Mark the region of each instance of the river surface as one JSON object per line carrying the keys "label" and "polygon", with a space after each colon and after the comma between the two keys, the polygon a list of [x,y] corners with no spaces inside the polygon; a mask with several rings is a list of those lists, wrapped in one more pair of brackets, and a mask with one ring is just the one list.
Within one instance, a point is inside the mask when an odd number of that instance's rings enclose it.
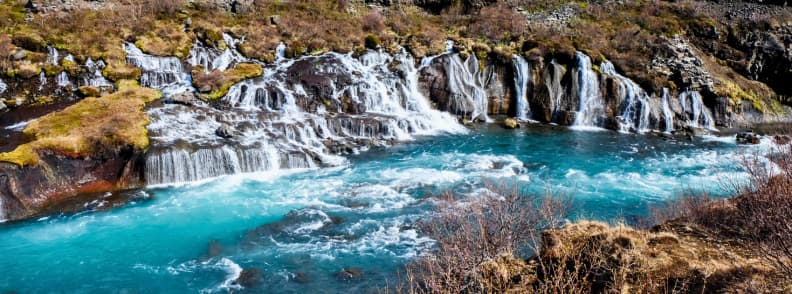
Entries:
{"label": "river surface", "polygon": [[[90,204],[93,209],[74,214],[53,216],[32,221],[0,225],[0,292],[35,293],[210,293],[214,292],[319,293],[360,292],[395,285],[405,263],[431,249],[433,242],[410,225],[428,215],[440,194],[451,192],[461,195],[477,195],[488,184],[516,186],[527,193],[543,193],[548,190],[569,195],[575,200],[575,217],[628,221],[646,214],[648,205],[670,199],[689,189],[727,196],[722,185],[733,179],[745,179],[739,163],[747,157],[764,155],[770,143],[744,147],[733,143],[733,138],[701,138],[694,142],[667,140],[655,136],[623,134],[606,131],[575,131],[560,127],[540,126],[519,130],[505,130],[493,125],[466,134],[425,137],[390,148],[368,150],[348,157],[348,163],[339,167],[226,176],[197,183],[132,191],[132,198],[120,208],[105,210],[101,201]],[[260,270],[261,282],[257,288],[244,289],[232,282],[245,267]],[[362,276],[350,281],[338,280],[336,272],[351,268],[359,269]]]}

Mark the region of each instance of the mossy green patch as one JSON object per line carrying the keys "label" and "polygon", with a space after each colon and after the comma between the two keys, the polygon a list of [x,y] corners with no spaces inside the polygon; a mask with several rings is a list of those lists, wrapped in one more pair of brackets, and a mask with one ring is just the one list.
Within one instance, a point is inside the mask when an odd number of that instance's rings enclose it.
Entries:
{"label": "mossy green patch", "polygon": [[253,63],[242,63],[235,66],[235,67],[226,71],[216,71],[207,72],[201,67],[197,67],[193,69],[193,82],[196,87],[200,89],[209,88],[209,99],[219,99],[226,95],[231,86],[243,80],[260,76],[263,74],[263,69],[261,65]]}
{"label": "mossy green patch", "polygon": [[138,86],[135,82],[119,82],[119,90],[115,93],[103,96],[99,98],[89,97],[61,111],[51,113],[33,121],[22,132],[34,140],[22,145],[14,151],[0,154],[0,161],[7,161],[23,166],[35,164],[39,152],[47,150],[63,155],[76,158],[99,155],[106,151],[129,147],[139,150],[145,149],[149,143],[146,127],[150,122],[144,110],[145,104],[161,97],[161,93],[155,90]]}

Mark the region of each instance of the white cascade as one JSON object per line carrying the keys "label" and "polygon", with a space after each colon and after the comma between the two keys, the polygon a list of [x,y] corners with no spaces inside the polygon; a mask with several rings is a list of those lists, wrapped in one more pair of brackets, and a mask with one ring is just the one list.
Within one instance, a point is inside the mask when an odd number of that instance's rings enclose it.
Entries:
{"label": "white cascade", "polygon": [[661,101],[662,105],[662,110],[665,123],[665,128],[664,132],[669,133],[674,132],[674,114],[671,110],[668,99],[669,99],[669,92],[667,88],[663,88],[662,93]]}
{"label": "white cascade", "polygon": [[286,43],[280,42],[278,46],[276,48],[276,58],[277,60],[281,60],[286,58],[286,50],[287,48],[285,44]]}
{"label": "white cascade", "polygon": [[7,89],[8,87],[6,83],[1,79],[0,80],[0,94],[4,93]]}
{"label": "white cascade", "polygon": [[235,64],[247,61],[247,60],[237,49],[237,45],[242,43],[244,41],[235,39],[227,34],[223,34],[223,38],[226,44],[226,49],[222,51],[214,48],[206,47],[198,41],[196,41],[190,51],[187,61],[191,66],[202,66],[206,72],[213,70],[225,71],[230,68]]}
{"label": "white cascade", "polygon": [[587,127],[601,127],[602,117],[604,114],[604,106],[602,94],[600,90],[599,79],[597,73],[593,71],[591,61],[589,57],[581,52],[576,52],[576,58],[577,62],[573,78],[577,86],[579,99],[580,103],[578,112],[575,118],[574,126]]}
{"label": "white cascade", "polygon": [[714,119],[712,114],[708,108],[704,105],[702,97],[698,91],[686,91],[679,94],[679,100],[681,107],[688,119],[687,123],[689,127],[702,128],[712,130],[716,130]]}
{"label": "white cascade", "polygon": [[623,76],[616,71],[614,65],[608,61],[604,61],[601,66],[602,73],[611,76],[618,82],[619,100],[621,103],[620,109],[621,113],[618,120],[619,126],[619,131],[624,132],[634,131],[640,133],[648,131],[654,128],[650,123],[650,117],[653,111],[651,97],[637,84],[628,78]]}
{"label": "white cascade", "polygon": [[529,120],[531,116],[530,106],[528,102],[528,94],[529,86],[532,86],[533,76],[533,69],[522,56],[516,54],[513,55],[514,73],[514,80],[517,106],[516,117],[521,120]]}
{"label": "white cascade", "polygon": [[488,101],[482,78],[483,74],[479,69],[479,62],[475,55],[471,55],[464,63],[458,54],[450,54],[446,66],[446,73],[448,80],[448,89],[454,102],[454,107],[455,111],[463,113],[470,113],[472,120],[479,119],[483,121],[490,121],[487,115],[488,105]]}
{"label": "white cascade", "polygon": [[105,67],[105,63],[101,60],[95,62],[89,57],[86,61],[84,65],[86,69],[87,73],[83,77],[82,85],[84,85],[98,88],[105,87],[113,87],[112,83],[111,83],[103,76],[102,71]]}
{"label": "white cascade", "polygon": [[124,48],[126,55],[127,63],[142,69],[141,82],[142,86],[149,87],[161,90],[165,96],[169,96],[173,94],[192,90],[189,74],[185,72],[181,62],[177,57],[162,57],[149,55],[144,53],[132,43],[125,43]]}
{"label": "white cascade", "polygon": [[59,66],[59,61],[60,61],[59,57],[59,53],[57,49],[53,47],[49,46],[47,48],[47,57],[46,62],[53,65],[58,66]]}
{"label": "white cascade", "polygon": [[39,75],[39,82],[38,91],[43,91],[43,90],[46,85],[48,81],[47,80],[46,74],[42,71]]}
{"label": "white cascade", "polygon": [[66,87],[71,85],[71,82],[68,75],[65,71],[61,71],[56,77],[56,83],[58,87]]}
{"label": "white cascade", "polygon": [[[432,109],[428,100],[418,90],[418,70],[406,52],[392,56],[380,52],[370,51],[356,59],[350,54],[329,53],[321,56],[304,57],[297,60],[281,60],[265,67],[262,77],[243,81],[233,86],[222,100],[232,110],[220,110],[200,103],[190,107],[179,105],[165,105],[148,111],[153,121],[149,128],[153,145],[162,147],[147,155],[146,178],[149,184],[158,184],[191,181],[228,174],[294,168],[307,168],[323,165],[341,165],[346,159],[334,154],[372,145],[385,145],[394,140],[410,140],[416,135],[429,135],[444,132],[466,132],[453,116]],[[305,74],[328,80],[327,97],[318,97],[307,92],[310,84],[290,76],[297,69]],[[219,138],[214,131],[225,125],[236,131],[233,137]],[[393,64],[399,64],[396,70],[388,67]]]}

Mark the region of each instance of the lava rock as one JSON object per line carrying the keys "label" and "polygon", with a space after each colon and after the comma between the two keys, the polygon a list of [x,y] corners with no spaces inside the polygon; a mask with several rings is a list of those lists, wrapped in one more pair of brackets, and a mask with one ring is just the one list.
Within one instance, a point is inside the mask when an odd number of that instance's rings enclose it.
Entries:
{"label": "lava rock", "polygon": [[183,105],[190,106],[194,105],[194,104],[197,99],[195,93],[191,92],[185,92],[174,95],[170,98],[170,102]]}
{"label": "lava rock", "polygon": [[220,137],[223,138],[228,139],[234,137],[235,130],[229,125],[225,124],[223,124],[215,130],[215,134]]}
{"label": "lava rock", "polygon": [[363,273],[361,269],[359,268],[346,268],[348,269],[344,269],[336,274],[336,278],[341,281],[349,281],[358,279],[362,277]]}
{"label": "lava rock", "polygon": [[506,118],[503,123],[503,127],[507,129],[516,129],[520,127],[520,124],[516,119],[512,118]]}
{"label": "lava rock", "polygon": [[258,269],[253,268],[243,269],[238,278],[234,281],[241,286],[247,288],[253,287],[261,283],[262,278],[261,277],[262,272]]}
{"label": "lava rock", "polygon": [[752,132],[741,132],[736,135],[736,139],[737,143],[742,144],[759,144],[760,142],[760,136]]}

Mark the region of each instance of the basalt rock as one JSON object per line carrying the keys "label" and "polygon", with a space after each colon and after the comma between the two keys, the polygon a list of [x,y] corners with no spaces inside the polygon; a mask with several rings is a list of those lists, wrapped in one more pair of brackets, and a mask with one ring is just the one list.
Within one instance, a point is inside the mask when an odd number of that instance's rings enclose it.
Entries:
{"label": "basalt rock", "polygon": [[100,157],[92,158],[69,158],[53,154],[40,155],[40,160],[37,165],[21,167],[10,163],[0,162],[0,216],[8,220],[20,220],[48,212],[50,208],[68,199],[79,195],[139,187],[143,184],[141,169],[141,155],[133,150],[121,150],[116,154],[106,154]]}

